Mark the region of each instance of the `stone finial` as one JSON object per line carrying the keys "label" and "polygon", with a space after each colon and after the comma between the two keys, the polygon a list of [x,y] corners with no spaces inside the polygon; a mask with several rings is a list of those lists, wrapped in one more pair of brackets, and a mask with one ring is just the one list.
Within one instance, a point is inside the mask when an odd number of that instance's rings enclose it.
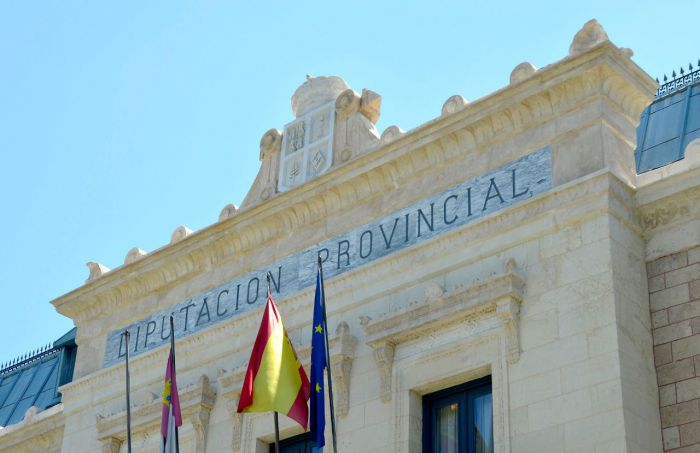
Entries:
{"label": "stone finial", "polygon": [[609,40],[608,36],[602,26],[598,23],[596,19],[591,19],[577,32],[573,39],[569,49],[569,55],[572,56],[582,53],[601,43]]}
{"label": "stone finial", "polygon": [[86,283],[98,278],[107,273],[110,269],[103,265],[97,262],[91,262],[93,261],[85,263],[89,270],[89,275],[86,281]]}
{"label": "stone finial", "polygon": [[133,247],[133,248],[129,250],[125,258],[124,264],[127,265],[135,262],[143,258],[147,253],[143,250],[137,247]]}
{"label": "stone finial", "polygon": [[380,142],[384,144],[392,141],[396,139],[405,133],[401,128],[395,125],[393,125],[386,128],[382,133],[380,138]]}
{"label": "stone finial", "polygon": [[291,99],[291,107],[296,118],[311,110],[322,105],[337,99],[338,95],[349,88],[347,84],[342,78],[335,76],[321,76],[317,77],[307,76],[307,80],[296,90]]}
{"label": "stone finial", "polygon": [[451,114],[463,109],[468,103],[466,99],[460,95],[453,95],[446,100],[442,107],[441,111],[441,115],[443,116]]}
{"label": "stone finial", "polygon": [[237,205],[233,204],[227,204],[221,211],[219,216],[219,220],[220,222],[228,219],[234,217],[237,213],[239,209]]}
{"label": "stone finial", "polygon": [[381,96],[377,93],[367,89],[363,89],[362,92],[360,107],[359,111],[374,125],[377,123],[381,113]]}
{"label": "stone finial", "polygon": [[530,77],[536,72],[537,68],[532,64],[528,62],[522,62],[515,67],[512,71],[510,75],[510,84],[515,84],[524,80]]}
{"label": "stone finial", "polygon": [[182,225],[176,228],[171,235],[170,244],[173,244],[182,240],[186,237],[192,234],[192,230],[186,226]]}
{"label": "stone finial", "polygon": [[263,136],[260,141],[260,159],[261,161],[265,159],[275,153],[279,152],[281,148],[282,138],[282,134],[278,129],[272,128],[267,131]]}

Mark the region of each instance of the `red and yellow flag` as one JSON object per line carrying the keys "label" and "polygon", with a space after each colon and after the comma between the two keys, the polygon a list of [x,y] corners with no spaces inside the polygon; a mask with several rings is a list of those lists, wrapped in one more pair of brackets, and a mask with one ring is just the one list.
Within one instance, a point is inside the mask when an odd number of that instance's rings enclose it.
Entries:
{"label": "red and yellow flag", "polygon": [[309,381],[288,337],[280,316],[269,291],[268,297],[260,328],[252,351],[239,401],[238,412],[260,412],[275,411],[286,415],[296,421],[306,430],[308,422],[308,414],[307,401],[309,397]]}

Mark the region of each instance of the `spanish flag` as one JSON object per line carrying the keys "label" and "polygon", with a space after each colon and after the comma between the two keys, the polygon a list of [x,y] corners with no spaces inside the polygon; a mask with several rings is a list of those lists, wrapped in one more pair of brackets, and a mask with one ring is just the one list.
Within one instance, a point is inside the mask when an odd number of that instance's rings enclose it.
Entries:
{"label": "spanish flag", "polygon": [[306,430],[308,422],[309,381],[289,339],[269,290],[267,302],[258,334],[253,347],[238,405],[237,412],[262,412],[273,411],[285,414],[297,422]]}

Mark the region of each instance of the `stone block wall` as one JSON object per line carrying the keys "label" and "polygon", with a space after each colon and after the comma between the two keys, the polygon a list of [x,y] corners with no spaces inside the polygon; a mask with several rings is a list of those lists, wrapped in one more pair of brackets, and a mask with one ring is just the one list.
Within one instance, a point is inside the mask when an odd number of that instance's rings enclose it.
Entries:
{"label": "stone block wall", "polygon": [[676,453],[700,452],[700,246],[695,248],[659,258],[647,264],[647,268],[653,329],[654,353],[659,389],[660,412],[664,447],[664,451]]}

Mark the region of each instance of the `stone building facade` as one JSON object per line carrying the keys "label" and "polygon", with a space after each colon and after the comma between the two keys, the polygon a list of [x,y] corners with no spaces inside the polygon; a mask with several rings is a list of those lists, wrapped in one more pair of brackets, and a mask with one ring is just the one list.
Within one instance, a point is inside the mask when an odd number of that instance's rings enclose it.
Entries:
{"label": "stone building facade", "polygon": [[[631,50],[614,46],[598,23],[591,20],[575,36],[566,57],[540,70],[525,62],[514,68],[507,86],[474,102],[452,95],[437,116],[408,133],[393,125],[379,134],[376,128],[382,97],[368,89],[356,93],[338,77],[310,77],[292,96],[293,119],[282,131],[270,129],[260,141],[261,170],[240,208],[230,205],[222,210],[219,221],[196,233],[179,226],[168,245],[149,253],[134,248],[117,270],[91,262],[87,284],[51,302],[59,312],[75,321],[78,351],[72,381],[60,387],[63,402],[42,411],[29,410],[22,421],[0,431],[2,451],[126,452],[123,330],[130,332],[134,451],[158,451],[162,382],[170,333],[164,320],[174,313],[178,371],[184,422],[180,435],[182,452],[267,452],[274,435],[271,415],[235,413],[245,370],[264,304],[264,274],[273,273],[273,294],[300,358],[308,371],[316,255],[323,258],[340,452],[431,452],[430,442],[455,442],[444,426],[494,452],[700,452],[700,141],[690,142],[682,160],[639,175],[635,165],[636,130],[642,111],[652,102],[657,84],[631,60]],[[448,423],[463,407],[457,402],[439,406],[458,392],[466,398],[470,426],[481,438]],[[282,438],[299,436],[302,428],[281,417]]]}

